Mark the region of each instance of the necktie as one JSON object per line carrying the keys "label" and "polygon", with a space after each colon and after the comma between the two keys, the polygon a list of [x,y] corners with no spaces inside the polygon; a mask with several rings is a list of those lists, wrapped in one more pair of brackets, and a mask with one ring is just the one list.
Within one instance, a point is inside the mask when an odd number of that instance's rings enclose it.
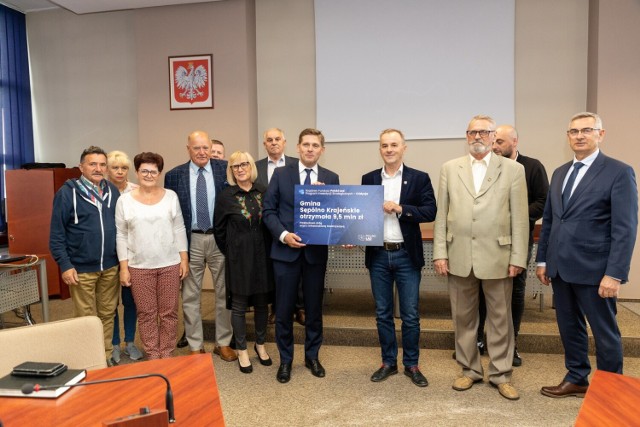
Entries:
{"label": "necktie", "polygon": [[201,167],[198,171],[198,176],[196,184],[196,212],[197,226],[199,230],[206,231],[211,227],[211,223],[209,213],[206,180],[203,173],[205,169]]}
{"label": "necktie", "polygon": [[304,181],[304,185],[311,185],[311,175],[312,169],[308,168],[305,168],[305,171],[307,175]]}
{"label": "necktie", "polygon": [[566,206],[571,196],[572,190],[577,176],[580,169],[584,164],[580,162],[576,162],[573,166],[573,170],[566,184],[563,192],[562,197],[563,208]]}

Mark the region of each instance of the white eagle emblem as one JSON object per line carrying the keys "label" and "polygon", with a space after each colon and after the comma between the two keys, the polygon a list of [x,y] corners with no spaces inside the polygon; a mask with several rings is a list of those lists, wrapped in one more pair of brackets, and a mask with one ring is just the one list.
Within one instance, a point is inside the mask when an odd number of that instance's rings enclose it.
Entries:
{"label": "white eagle emblem", "polygon": [[205,92],[199,90],[205,86],[208,79],[206,68],[202,65],[195,67],[193,63],[189,62],[187,66],[188,70],[181,66],[176,69],[175,76],[175,86],[182,91],[179,95],[180,98],[184,98],[192,103],[198,97],[206,96]]}

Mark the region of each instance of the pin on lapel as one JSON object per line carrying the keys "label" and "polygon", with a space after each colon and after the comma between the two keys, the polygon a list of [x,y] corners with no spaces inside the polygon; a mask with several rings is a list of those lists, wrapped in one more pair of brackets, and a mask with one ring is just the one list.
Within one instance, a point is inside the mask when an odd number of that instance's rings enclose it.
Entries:
{"label": "pin on lapel", "polygon": [[406,185],[407,183],[407,181],[403,181],[403,184]]}

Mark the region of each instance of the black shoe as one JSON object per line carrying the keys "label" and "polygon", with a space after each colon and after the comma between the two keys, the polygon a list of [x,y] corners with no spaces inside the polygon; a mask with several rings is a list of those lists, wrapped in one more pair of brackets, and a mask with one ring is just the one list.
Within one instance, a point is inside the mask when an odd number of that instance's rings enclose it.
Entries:
{"label": "black shoe", "polygon": [[520,367],[522,364],[522,360],[517,349],[517,347],[514,351],[512,366],[516,367]]}
{"label": "black shoe", "polygon": [[486,348],[486,346],[484,342],[482,341],[478,341],[477,344],[478,349],[481,356],[485,354]]}
{"label": "black shoe", "polygon": [[452,354],[452,358],[453,360],[457,360],[456,353],[456,352],[455,350]]}
{"label": "black shoe", "polygon": [[411,380],[415,385],[420,387],[424,387],[428,386],[428,382],[425,376],[422,374],[417,366],[412,367],[405,367],[404,372],[405,375],[411,378]]}
{"label": "black shoe", "polygon": [[244,367],[240,364],[240,360],[238,357],[238,362],[239,370],[243,373],[248,374],[253,372],[253,368],[251,364],[247,365],[249,366]]}
{"label": "black shoe", "polygon": [[397,365],[385,365],[383,364],[370,378],[372,382],[380,382],[386,380],[389,376],[394,375],[398,373]]}
{"label": "black shoe", "polygon": [[184,332],[180,339],[178,341],[176,346],[179,348],[183,348],[188,346],[188,342],[186,336],[186,332]]}
{"label": "black shoe", "polygon": [[315,376],[321,378],[325,377],[325,370],[321,364],[318,359],[309,359],[305,358],[305,367],[306,367],[311,370],[311,373]]}
{"label": "black shoe", "polygon": [[111,358],[107,360],[107,367],[111,367],[118,366],[118,362],[117,362],[112,358]]}
{"label": "black shoe", "polygon": [[281,363],[278,370],[276,379],[281,383],[286,383],[290,381],[291,375],[291,363]]}
{"label": "black shoe", "polygon": [[260,364],[264,366],[270,366],[272,365],[272,361],[270,357],[267,357],[267,359],[262,359],[259,354],[257,348],[257,344],[254,344],[254,350],[256,353],[258,357]]}

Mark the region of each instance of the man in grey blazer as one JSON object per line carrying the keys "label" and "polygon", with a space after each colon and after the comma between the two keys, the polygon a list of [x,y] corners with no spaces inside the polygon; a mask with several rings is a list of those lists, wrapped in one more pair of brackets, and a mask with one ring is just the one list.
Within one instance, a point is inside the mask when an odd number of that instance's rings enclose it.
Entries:
{"label": "man in grey blazer", "polygon": [[[284,153],[286,142],[284,131],[278,128],[270,128],[263,132],[263,143],[268,156],[255,162],[258,174],[256,182],[260,183],[267,187],[276,168],[287,166],[298,163],[298,158],[287,156]],[[304,327],[305,321],[305,315],[302,288],[301,283],[298,288],[298,294],[295,313],[295,320]],[[272,307],[268,320],[269,324],[275,324],[275,316],[276,308],[274,303]],[[267,250],[270,251],[270,244],[267,244]]]}
{"label": "man in grey blazer", "polygon": [[447,276],[455,331],[456,360],[463,369],[462,376],[454,381],[453,388],[458,391],[468,390],[477,382],[483,381],[483,369],[476,341],[476,334],[479,320],[478,307],[479,286],[483,289],[487,307],[487,347],[491,358],[489,366],[489,382],[496,387],[502,396],[510,400],[518,400],[519,394],[510,382],[514,347],[514,333],[511,312],[512,278],[526,268],[529,225],[526,182],[523,166],[514,161],[492,153],[496,127],[495,121],[490,116],[475,116],[469,123],[466,133],[469,155],[445,163],[441,170],[434,234],[434,266],[437,274]]}

